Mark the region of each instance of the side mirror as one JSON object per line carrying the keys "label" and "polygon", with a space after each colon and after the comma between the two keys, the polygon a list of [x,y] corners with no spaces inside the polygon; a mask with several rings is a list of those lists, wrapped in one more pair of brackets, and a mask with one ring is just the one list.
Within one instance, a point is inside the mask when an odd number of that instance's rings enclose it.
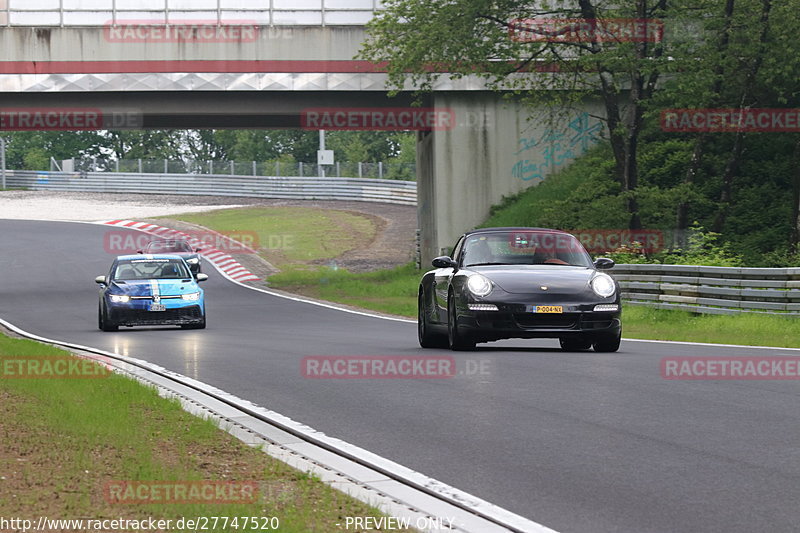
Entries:
{"label": "side mirror", "polygon": [[138,254],[142,254],[144,253],[143,250],[140,249],[139,251],[138,249],[136,253]]}
{"label": "side mirror", "polygon": [[594,261],[594,265],[596,269],[600,270],[601,269],[612,269],[615,265],[615,261],[609,258],[599,257]]}
{"label": "side mirror", "polygon": [[457,264],[453,259],[448,256],[441,256],[433,259],[432,264],[435,268],[456,268]]}
{"label": "side mirror", "polygon": [[102,276],[97,276],[95,279],[95,283],[100,284],[106,284],[106,280],[105,276],[100,275]]}
{"label": "side mirror", "polygon": [[208,275],[203,273],[198,273],[196,276],[196,281],[198,282],[202,282],[207,280],[208,279]]}

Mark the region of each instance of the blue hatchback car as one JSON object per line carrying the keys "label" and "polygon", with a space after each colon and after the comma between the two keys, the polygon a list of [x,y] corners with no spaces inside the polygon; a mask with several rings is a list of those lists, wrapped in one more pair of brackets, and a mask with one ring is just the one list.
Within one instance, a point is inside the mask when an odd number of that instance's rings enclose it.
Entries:
{"label": "blue hatchback car", "polygon": [[120,326],[177,325],[185,329],[202,329],[206,327],[204,292],[198,284],[209,277],[204,273],[193,274],[185,259],[175,255],[160,254],[156,255],[129,255],[116,257],[107,276],[99,276],[94,280],[101,286],[98,311],[98,327],[103,331],[116,331]]}

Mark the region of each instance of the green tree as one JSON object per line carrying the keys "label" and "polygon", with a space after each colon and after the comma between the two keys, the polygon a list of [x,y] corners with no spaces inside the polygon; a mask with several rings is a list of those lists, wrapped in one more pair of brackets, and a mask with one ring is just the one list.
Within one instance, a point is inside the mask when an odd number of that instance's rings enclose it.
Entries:
{"label": "green tree", "polygon": [[50,170],[50,157],[58,161],[65,159],[102,156],[103,138],[98,132],[37,131],[19,131],[15,132],[5,132],[4,136],[7,140],[7,147],[6,160],[7,168],[23,170]]}
{"label": "green tree", "polygon": [[[601,97],[610,141],[615,162],[616,175],[625,196],[630,228],[640,228],[641,222],[636,192],[639,180],[638,147],[644,116],[662,74],[678,67],[668,39],[634,40],[601,38],[600,30],[590,32],[587,39],[559,39],[579,27],[569,19],[595,22],[613,19],[666,19],[686,14],[666,0],[623,0],[611,3],[592,0],[528,3],[511,0],[453,0],[449,2],[431,2],[427,0],[386,0],[383,11],[368,25],[369,37],[360,54],[363,58],[388,64],[390,82],[397,91],[409,81],[423,90],[430,90],[442,73],[457,78],[468,75],[480,76],[495,90],[512,94],[533,105],[548,104],[557,109],[567,110],[591,97]],[[564,20],[550,30],[523,21],[543,18]],[[518,37],[524,35],[535,38],[509,38],[510,34]]]}

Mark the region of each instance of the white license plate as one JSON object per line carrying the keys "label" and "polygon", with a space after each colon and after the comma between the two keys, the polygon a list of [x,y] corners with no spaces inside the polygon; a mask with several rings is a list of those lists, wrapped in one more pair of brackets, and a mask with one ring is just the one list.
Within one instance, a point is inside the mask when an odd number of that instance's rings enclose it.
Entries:
{"label": "white license plate", "polygon": [[151,304],[149,310],[152,311],[165,311],[167,307],[163,304]]}

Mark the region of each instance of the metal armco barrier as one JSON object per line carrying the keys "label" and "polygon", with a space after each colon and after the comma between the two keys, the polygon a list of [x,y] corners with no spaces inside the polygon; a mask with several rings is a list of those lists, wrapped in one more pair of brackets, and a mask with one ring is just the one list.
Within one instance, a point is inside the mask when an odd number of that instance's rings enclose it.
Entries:
{"label": "metal armco barrier", "polygon": [[31,190],[120,193],[197,195],[318,200],[343,200],[377,202],[407,205],[417,205],[417,188],[415,182],[364,178],[274,177],[235,176],[225,175],[94,173],[75,173],[20,171],[10,171],[7,175],[7,187],[12,188],[23,188]]}
{"label": "metal armco barrier", "polygon": [[749,312],[800,316],[800,268],[750,268],[647,264],[621,264],[614,267],[610,272],[619,282],[623,301],[629,304],[645,305],[662,309],[677,309],[700,313],[715,314],[734,314]]}

